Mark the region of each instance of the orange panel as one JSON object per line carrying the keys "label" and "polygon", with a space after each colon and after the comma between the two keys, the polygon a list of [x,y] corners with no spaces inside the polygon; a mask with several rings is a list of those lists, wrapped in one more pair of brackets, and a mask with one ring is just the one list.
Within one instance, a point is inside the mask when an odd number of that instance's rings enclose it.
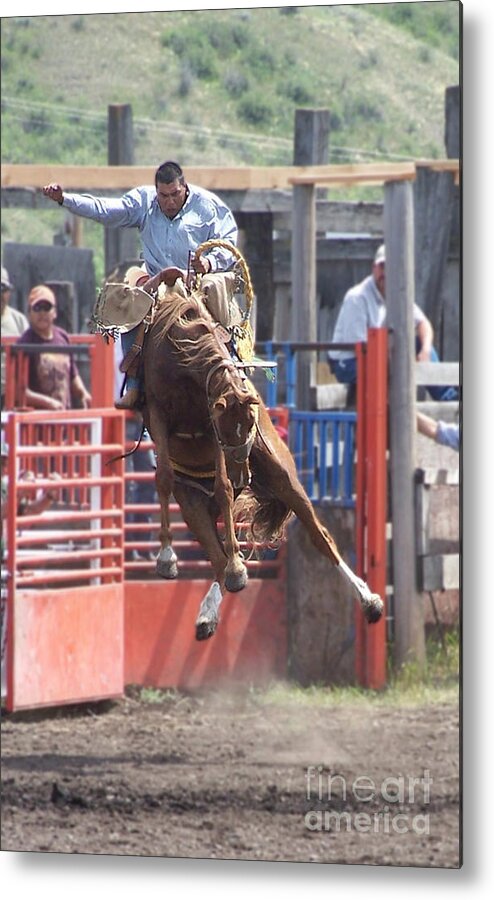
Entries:
{"label": "orange panel", "polygon": [[15,597],[10,635],[13,658],[8,660],[10,672],[7,708],[11,710],[101,699],[123,695],[123,613],[123,584],[110,584],[99,587],[80,587],[61,590],[33,591],[18,591]]}
{"label": "orange panel", "polygon": [[220,609],[221,619],[216,634],[207,641],[197,642],[195,638],[195,622],[200,605],[211,584],[209,580],[165,582],[128,582],[125,586],[125,684],[186,689],[234,680],[258,683],[286,675],[287,643],[285,590],[283,581],[251,579],[243,592],[225,595]]}

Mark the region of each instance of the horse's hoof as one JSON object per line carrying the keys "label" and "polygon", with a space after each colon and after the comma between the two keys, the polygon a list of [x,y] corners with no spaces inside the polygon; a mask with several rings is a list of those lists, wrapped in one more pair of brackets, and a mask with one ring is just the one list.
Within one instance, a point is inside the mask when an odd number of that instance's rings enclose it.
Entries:
{"label": "horse's hoof", "polygon": [[177,578],[178,574],[178,567],[175,561],[166,562],[158,559],[156,566],[156,574],[160,577],[166,579],[172,580]]}
{"label": "horse's hoof", "polygon": [[196,641],[203,641],[208,639],[214,635],[218,624],[218,620],[214,621],[208,621],[196,622]]}
{"label": "horse's hoof", "polygon": [[245,588],[248,580],[247,570],[240,572],[231,572],[225,575],[225,589],[229,592],[238,592]]}
{"label": "horse's hoof", "polygon": [[362,608],[367,622],[371,624],[378,622],[382,617],[384,610],[384,606],[383,602],[378,594],[372,594],[370,599],[362,604]]}

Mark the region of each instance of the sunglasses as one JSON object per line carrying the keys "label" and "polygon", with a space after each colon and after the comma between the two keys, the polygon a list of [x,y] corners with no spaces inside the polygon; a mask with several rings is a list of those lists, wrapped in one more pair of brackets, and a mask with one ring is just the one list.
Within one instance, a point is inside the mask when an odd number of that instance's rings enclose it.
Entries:
{"label": "sunglasses", "polygon": [[46,300],[42,300],[37,302],[31,307],[32,311],[37,312],[47,312],[54,308],[54,305],[50,301]]}

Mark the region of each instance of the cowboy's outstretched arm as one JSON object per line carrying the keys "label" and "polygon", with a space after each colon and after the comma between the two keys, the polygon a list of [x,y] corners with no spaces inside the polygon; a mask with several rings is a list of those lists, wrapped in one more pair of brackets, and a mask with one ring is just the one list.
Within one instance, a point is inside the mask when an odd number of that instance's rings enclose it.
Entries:
{"label": "cowboy's outstretched arm", "polygon": [[73,214],[96,221],[109,227],[119,227],[138,226],[145,214],[146,201],[143,192],[140,188],[133,189],[119,198],[96,197],[90,194],[77,194],[64,191],[59,184],[53,183],[43,187],[43,194],[61,205]]}

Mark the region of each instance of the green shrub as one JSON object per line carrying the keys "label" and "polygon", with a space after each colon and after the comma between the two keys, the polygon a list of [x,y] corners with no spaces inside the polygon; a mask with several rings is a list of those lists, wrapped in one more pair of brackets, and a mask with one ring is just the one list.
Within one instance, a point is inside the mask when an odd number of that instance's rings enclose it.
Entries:
{"label": "green shrub", "polygon": [[198,78],[206,80],[217,77],[217,69],[215,56],[212,52],[207,33],[198,28],[189,28],[182,31],[177,30],[163,33],[161,37],[161,42],[163,46],[171,48],[178,57],[182,58],[192,74]]}
{"label": "green shrub", "polygon": [[250,43],[251,39],[251,34],[248,28],[245,24],[238,23],[234,23],[232,27],[232,39],[236,47],[240,49],[246,47]]}
{"label": "green shrub", "polygon": [[241,119],[253,125],[263,125],[270,122],[273,116],[273,109],[270,103],[263,96],[251,92],[241,100],[238,106],[238,113]]}
{"label": "green shrub", "polygon": [[188,62],[189,61],[184,61],[181,66],[179,82],[177,90],[177,94],[181,97],[185,97],[189,95],[193,86],[195,78],[194,74]]}
{"label": "green shrub", "polygon": [[257,74],[258,81],[262,81],[263,78],[270,77],[275,70],[276,66],[276,61],[274,56],[269,49],[261,47],[253,47],[249,52],[248,60],[250,69]]}
{"label": "green shrub", "polygon": [[239,97],[247,91],[249,87],[249,80],[246,74],[237,68],[229,68],[224,75],[223,83],[225,88],[230,95],[235,98]]}
{"label": "green shrub", "polygon": [[299,79],[299,80],[292,79],[281,83],[279,90],[280,94],[287,97],[297,105],[303,105],[314,101],[314,92],[312,86]]}

